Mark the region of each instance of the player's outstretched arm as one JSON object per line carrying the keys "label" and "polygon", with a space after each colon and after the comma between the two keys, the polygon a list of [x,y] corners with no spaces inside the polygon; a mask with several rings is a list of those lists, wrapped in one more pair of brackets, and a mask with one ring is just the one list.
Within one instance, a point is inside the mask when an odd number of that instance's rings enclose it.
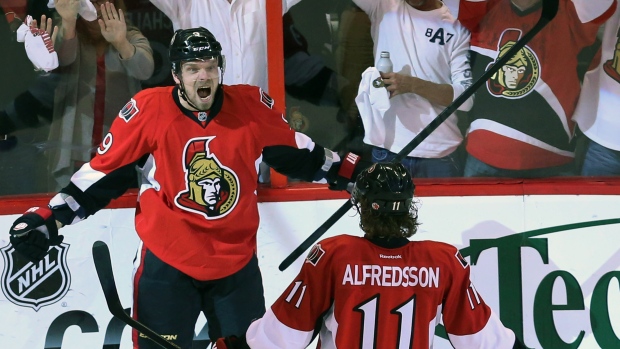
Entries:
{"label": "player's outstretched arm", "polygon": [[357,175],[372,164],[362,159],[359,155],[352,153],[348,153],[341,158],[338,154],[329,149],[316,145],[312,151],[285,146],[276,146],[266,147],[263,151],[263,158],[266,163],[280,173],[298,179],[310,182],[328,183],[331,190],[345,190],[350,183],[354,182]]}

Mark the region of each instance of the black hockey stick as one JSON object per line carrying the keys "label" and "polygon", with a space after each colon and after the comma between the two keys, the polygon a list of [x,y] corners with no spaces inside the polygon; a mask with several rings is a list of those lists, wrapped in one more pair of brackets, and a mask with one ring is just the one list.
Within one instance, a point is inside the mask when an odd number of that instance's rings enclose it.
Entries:
{"label": "black hockey stick", "polygon": [[108,308],[113,315],[131,327],[137,330],[163,348],[168,349],[180,349],[180,347],[173,343],[168,341],[152,330],[143,324],[137,321],[127,314],[121,304],[114,278],[110,255],[108,247],[103,241],[97,241],[93,244],[92,251],[95,266]]}
{"label": "black hockey stick", "polygon": [[[541,17],[531,30],[520,39],[479,78],[448,106],[401,150],[391,162],[399,162],[403,159],[447,119],[493,75],[551,21],[557,15],[559,0],[543,0]],[[347,200],[343,205],[292,252],[289,254],[279,266],[279,271],[284,271],[300,256],[310,247],[336,222],[352,207],[351,201]]]}

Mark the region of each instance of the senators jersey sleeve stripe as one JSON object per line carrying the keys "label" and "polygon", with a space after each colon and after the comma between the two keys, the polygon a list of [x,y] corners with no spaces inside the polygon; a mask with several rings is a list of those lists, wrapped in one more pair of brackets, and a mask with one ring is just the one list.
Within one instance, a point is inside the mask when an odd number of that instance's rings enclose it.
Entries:
{"label": "senators jersey sleeve stripe", "polygon": [[258,164],[266,147],[286,149],[286,153],[279,158],[283,163],[292,159],[297,166],[288,165],[288,171],[304,178],[310,178],[321,169],[324,150],[310,139],[291,130],[280,112],[273,108],[273,100],[259,88],[247,85],[221,86],[207,118],[183,108],[179,100],[176,87],[151,88],[140,92],[126,105],[115,120],[92,161],[73,176],[71,185],[63,189],[92,214],[127,188],[127,176],[135,176],[136,165],[143,170],[140,194],[136,212],[136,230],[146,247],[160,259],[194,278],[201,280],[219,279],[240,270],[249,260],[256,250],[256,234],[259,222],[257,200]]}
{"label": "senators jersey sleeve stripe", "polygon": [[[383,248],[364,238],[345,235],[323,240],[311,250],[299,274],[263,318],[252,323],[247,333],[247,340],[250,347],[289,348],[304,348],[310,341],[309,334],[318,331],[321,349],[348,348],[398,348],[427,349],[432,347],[435,327],[441,318],[455,348],[512,348],[515,342],[514,334],[505,328],[477,292],[470,280],[470,267],[453,246],[432,241],[406,242],[399,248]],[[282,344],[283,331],[291,342],[297,345]]]}

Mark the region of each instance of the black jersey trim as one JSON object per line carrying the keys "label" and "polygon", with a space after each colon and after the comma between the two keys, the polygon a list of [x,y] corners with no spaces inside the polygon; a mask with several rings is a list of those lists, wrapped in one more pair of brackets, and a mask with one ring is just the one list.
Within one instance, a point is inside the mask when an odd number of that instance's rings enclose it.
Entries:
{"label": "black jersey trim", "polygon": [[406,245],[410,242],[407,238],[403,237],[399,237],[401,238],[389,238],[391,239],[383,238],[373,238],[369,239],[369,241],[376,245],[377,245],[384,248],[398,248],[402,247]]}
{"label": "black jersey trim", "polygon": [[194,115],[194,111],[192,111],[184,107],[180,101],[179,92],[179,85],[175,86],[172,92],[172,96],[176,105],[183,113],[185,115],[193,121],[202,127],[205,128],[214,117],[218,115],[222,108],[224,96],[223,90],[225,85],[220,84],[218,88],[214,97],[214,102],[212,106],[209,110],[208,116],[206,121],[204,124]]}

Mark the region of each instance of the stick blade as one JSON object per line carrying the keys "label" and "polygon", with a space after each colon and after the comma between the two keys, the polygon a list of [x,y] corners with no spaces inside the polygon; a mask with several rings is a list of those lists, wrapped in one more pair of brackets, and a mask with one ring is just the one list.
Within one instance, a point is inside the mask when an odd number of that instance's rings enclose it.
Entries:
{"label": "stick blade", "polygon": [[106,243],[101,241],[97,241],[93,244],[92,251],[95,266],[99,281],[101,285],[108,308],[112,314],[118,317],[119,316],[118,311],[119,309],[125,314],[119,297],[114,278],[109,249]]}
{"label": "stick blade", "polygon": [[101,241],[97,241],[93,244],[92,253],[96,270],[104,295],[109,311],[116,317],[131,327],[137,330],[161,347],[167,349],[180,349],[180,347],[173,343],[168,341],[160,335],[143,324],[134,319],[126,313],[120,301],[114,277],[108,245]]}

